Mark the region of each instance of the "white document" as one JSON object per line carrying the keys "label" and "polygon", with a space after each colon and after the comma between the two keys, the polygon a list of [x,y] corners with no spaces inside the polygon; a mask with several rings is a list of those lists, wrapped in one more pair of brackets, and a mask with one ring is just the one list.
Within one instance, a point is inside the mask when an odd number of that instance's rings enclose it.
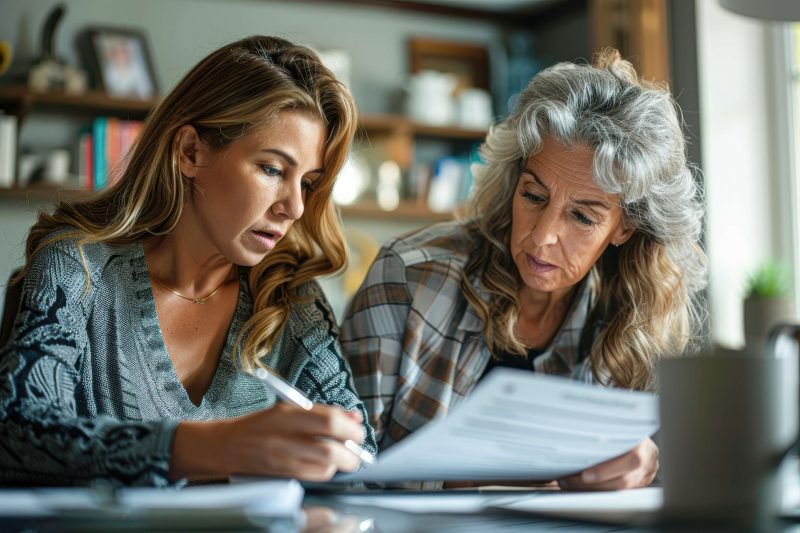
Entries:
{"label": "white document", "polygon": [[20,489],[0,489],[0,516],[46,516],[64,513],[84,512],[90,514],[94,512],[132,514],[163,513],[192,511],[194,513],[207,514],[234,512],[254,517],[290,517],[299,513],[304,492],[302,486],[295,480],[272,480],[232,485],[208,485],[188,487],[181,489],[131,488],[118,490],[111,498],[89,488],[48,488],[24,490]]}
{"label": "white document", "polygon": [[335,481],[508,480],[552,480],[576,473],[596,464],[625,453],[658,429],[657,398],[650,393],[604,388],[575,382],[568,379],[497,367],[492,371],[466,400],[448,416],[429,424],[381,454],[376,463],[355,473],[336,475]]}
{"label": "white document", "polygon": [[295,480],[271,480],[229,485],[212,485],[196,486],[167,492],[163,489],[133,488],[121,491],[118,500],[123,508],[131,510],[240,510],[252,516],[291,516],[299,512],[304,492],[302,486]]}
{"label": "white document", "polygon": [[495,500],[491,506],[507,509],[563,518],[625,523],[630,523],[638,518],[642,521],[654,518],[661,509],[663,502],[663,490],[659,487],[644,488],[620,491],[578,492],[544,491],[518,496],[511,496],[504,500]]}
{"label": "white document", "polygon": [[410,513],[477,513],[491,506],[499,506],[510,502],[509,496],[505,494],[479,493],[455,491],[432,491],[425,493],[398,491],[377,491],[365,493],[348,493],[334,496],[336,503],[373,507],[377,507]]}

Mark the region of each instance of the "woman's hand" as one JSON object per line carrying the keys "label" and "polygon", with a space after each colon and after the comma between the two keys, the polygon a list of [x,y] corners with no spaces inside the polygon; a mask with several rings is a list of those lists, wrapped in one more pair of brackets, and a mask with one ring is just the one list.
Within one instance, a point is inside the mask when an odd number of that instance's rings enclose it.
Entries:
{"label": "woman's hand", "polygon": [[311,481],[327,481],[338,471],[352,471],[359,466],[359,458],[341,444],[348,439],[361,443],[365,435],[359,412],[347,412],[340,408],[316,404],[309,410],[279,402],[273,407],[236,418],[209,422],[182,422],[176,429],[170,475],[175,479],[200,475],[262,475],[296,478]]}
{"label": "woman's hand", "polygon": [[566,490],[621,490],[648,486],[654,479],[659,467],[658,457],[660,452],[655,444],[649,437],[630,451],[620,456],[589,468],[576,475],[558,480],[560,487]]}

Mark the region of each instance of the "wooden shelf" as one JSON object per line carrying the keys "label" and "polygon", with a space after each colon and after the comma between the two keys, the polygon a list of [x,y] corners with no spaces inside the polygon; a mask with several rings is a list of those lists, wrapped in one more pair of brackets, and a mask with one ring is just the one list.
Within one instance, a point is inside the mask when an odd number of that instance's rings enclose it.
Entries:
{"label": "wooden shelf", "polygon": [[77,188],[65,187],[54,185],[35,185],[37,186],[23,187],[0,188],[0,200],[20,200],[40,202],[49,202],[78,197],[89,194],[86,190]]}
{"label": "wooden shelf", "polygon": [[[345,206],[340,204],[339,208],[344,218],[376,218],[437,221],[451,220],[453,217],[452,213],[441,213],[433,211],[412,201],[401,202],[397,209],[390,211],[384,210],[374,201],[368,200]],[[64,199],[70,199],[91,194],[84,189],[64,187],[53,185],[39,185],[28,187],[0,188],[0,200],[19,200],[38,203],[58,201]]]}
{"label": "wooden shelf", "polygon": [[394,132],[423,137],[437,137],[449,139],[458,139],[480,141],[485,138],[487,131],[483,129],[463,128],[455,125],[449,126],[438,126],[421,123],[410,119],[404,115],[384,114],[368,114],[360,117],[359,122],[361,130],[366,133],[373,132],[381,132],[390,133]]}
{"label": "wooden shelf", "polygon": [[365,218],[376,219],[374,218],[415,220],[438,221],[452,220],[453,214],[449,212],[442,213],[432,211],[425,206],[420,205],[413,201],[405,201],[401,202],[397,209],[389,211],[383,209],[374,201],[365,200],[349,205],[340,205],[339,208],[343,217],[348,218]]}
{"label": "wooden shelf", "polygon": [[22,86],[0,85],[0,107],[14,114],[25,115],[34,110],[76,114],[101,114],[114,116],[122,118],[144,118],[151,109],[157,104],[157,99],[143,100],[114,98],[101,91],[91,91],[78,95],[69,94],[61,92],[35,93]]}
{"label": "wooden shelf", "polygon": [[[0,107],[15,114],[26,115],[33,110],[77,114],[101,114],[129,118],[144,118],[158,103],[156,99],[143,100],[114,98],[101,91],[89,91],[83,94],[76,95],[59,92],[37,93],[29,90],[23,85],[0,85]],[[359,125],[363,132],[398,132],[419,136],[480,141],[484,139],[487,132],[483,129],[463,128],[456,125],[448,126],[435,126],[414,121],[403,115],[393,114],[368,114],[360,116]]]}
{"label": "wooden shelf", "polygon": [[[126,118],[143,118],[157,104],[157,100],[136,100],[112,98],[102,92],[94,91],[79,95],[71,95],[63,93],[33,93],[23,86],[0,86],[0,108],[24,117],[27,113],[49,111],[59,113],[105,115]],[[392,114],[372,114],[361,116],[359,124],[362,132],[398,136],[406,140],[406,158],[413,157],[414,137],[428,137],[459,141],[482,141],[487,131],[453,126],[434,126],[416,122],[402,115]],[[387,211],[379,207],[375,201],[364,201],[348,206],[340,206],[342,216],[350,218],[381,218],[426,221],[439,221],[452,219],[452,213],[437,213],[413,201],[402,202],[395,210]],[[88,194],[86,190],[50,185],[0,189],[0,200],[34,203],[54,202]]]}

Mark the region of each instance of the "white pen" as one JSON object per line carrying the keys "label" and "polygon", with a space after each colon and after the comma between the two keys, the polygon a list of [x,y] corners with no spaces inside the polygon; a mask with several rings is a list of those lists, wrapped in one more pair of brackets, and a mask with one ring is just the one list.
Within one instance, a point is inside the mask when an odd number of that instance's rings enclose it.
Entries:
{"label": "white pen", "polygon": [[[306,410],[310,410],[314,404],[300,391],[295,388],[278,375],[264,368],[257,368],[253,374],[264,383],[279,396],[282,400],[300,407]],[[342,443],[345,447],[359,457],[362,462],[369,464],[374,464],[375,460],[371,454],[352,440],[348,439]]]}

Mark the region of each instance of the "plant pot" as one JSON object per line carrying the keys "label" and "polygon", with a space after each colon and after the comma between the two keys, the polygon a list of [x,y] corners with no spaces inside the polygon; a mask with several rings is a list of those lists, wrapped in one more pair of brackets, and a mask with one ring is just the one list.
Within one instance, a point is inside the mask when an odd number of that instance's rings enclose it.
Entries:
{"label": "plant pot", "polygon": [[790,298],[763,298],[750,296],[744,302],[744,329],[746,349],[749,351],[754,350],[760,350],[764,347],[770,331],[776,325],[783,322],[791,322],[795,320],[796,315],[793,302]]}

